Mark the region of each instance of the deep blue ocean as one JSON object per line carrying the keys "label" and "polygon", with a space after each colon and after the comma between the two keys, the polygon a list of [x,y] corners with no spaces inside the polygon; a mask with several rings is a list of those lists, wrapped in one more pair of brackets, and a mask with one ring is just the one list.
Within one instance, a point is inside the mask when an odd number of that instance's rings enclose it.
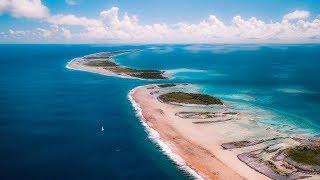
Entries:
{"label": "deep blue ocean", "polygon": [[[151,141],[137,117],[127,97],[128,92],[136,86],[152,83],[177,82],[198,84],[200,91],[217,96],[236,108],[248,110],[255,114],[261,124],[278,128],[289,133],[299,133],[317,136],[320,131],[320,80],[319,76],[320,62],[320,45],[242,45],[160,45],[122,46],[100,45],[0,45],[0,179],[139,179],[143,178],[154,179],[186,179],[190,178]],[[129,49],[141,50],[116,57],[116,61],[124,65],[144,69],[154,69],[169,70],[175,79],[162,81],[145,81],[112,77],[66,69],[65,64],[74,58],[93,53],[104,51],[126,50]],[[101,133],[101,125],[106,130]]]}

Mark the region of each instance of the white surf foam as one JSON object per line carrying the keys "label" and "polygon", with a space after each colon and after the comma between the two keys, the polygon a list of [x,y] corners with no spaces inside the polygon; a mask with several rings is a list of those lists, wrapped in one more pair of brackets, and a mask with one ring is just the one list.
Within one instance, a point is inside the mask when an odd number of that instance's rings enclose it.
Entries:
{"label": "white surf foam", "polygon": [[75,58],[68,62],[65,67],[68,69],[74,70],[78,70],[76,69],[71,67],[70,65],[72,62],[82,58],[84,57],[79,57],[81,58]]}
{"label": "white surf foam", "polygon": [[226,98],[240,100],[249,101],[253,101],[257,100],[253,97],[249,95],[245,94],[231,94],[229,95],[220,95],[220,97]]}
{"label": "white surf foam", "polygon": [[157,144],[163,153],[165,154],[175,162],[178,166],[178,167],[186,172],[190,175],[197,179],[203,179],[198,173],[188,166],[184,160],[178,155],[174,153],[173,152],[170,148],[161,138],[158,132],[150,127],[145,121],[145,118],[143,117],[142,110],[138,103],[136,103],[132,96],[133,94],[137,89],[142,87],[143,86],[138,86],[130,91],[128,95],[128,98],[132,104],[136,112],[137,117],[139,117],[140,121],[144,127],[146,132],[148,133],[148,137],[156,144]]}
{"label": "white surf foam", "polygon": [[[163,70],[164,72],[164,76],[165,76],[171,79],[175,79],[177,74],[182,73],[204,73],[208,71],[204,70],[194,69],[183,68],[179,68],[177,69],[173,69]],[[183,76],[179,76],[180,78]]]}
{"label": "white surf foam", "polygon": [[301,88],[278,88],[280,89],[276,89],[276,90],[284,93],[293,94],[310,94],[314,92]]}
{"label": "white surf foam", "polygon": [[175,73],[188,72],[200,72],[198,73],[204,72],[208,72],[205,70],[195,69],[183,68],[179,68],[177,69],[173,69],[165,70],[170,73],[174,73],[175,75]]}

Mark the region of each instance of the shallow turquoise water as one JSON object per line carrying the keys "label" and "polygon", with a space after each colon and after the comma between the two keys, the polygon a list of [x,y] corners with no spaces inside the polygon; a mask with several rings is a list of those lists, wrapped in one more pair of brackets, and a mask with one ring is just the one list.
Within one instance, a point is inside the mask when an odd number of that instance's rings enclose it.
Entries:
{"label": "shallow turquoise water", "polygon": [[146,50],[117,58],[118,62],[130,66],[148,68],[169,69],[174,71],[176,82],[188,82],[196,84],[200,86],[204,92],[217,96],[227,101],[238,102],[247,109],[258,111],[261,109],[265,111],[260,121],[268,125],[276,125],[276,127],[283,129],[283,125],[293,125],[290,128],[293,133],[311,133],[316,136],[319,132],[320,128],[319,112],[320,108],[320,81],[318,77],[320,46],[316,45],[218,45],[214,46],[210,45],[188,45],[186,46],[163,46],[150,48]]}
{"label": "shallow turquoise water", "polygon": [[[163,154],[156,145],[149,140],[127,97],[129,90],[140,85],[161,82],[187,82],[199,85],[202,91],[220,97],[236,108],[250,110],[256,113],[261,123],[285,129],[284,125],[291,125],[287,132],[313,133],[315,135],[319,134],[320,82],[318,76],[320,49],[319,45],[180,45],[117,46],[86,45],[0,45],[1,56],[0,61],[0,108],[0,179],[98,179],[115,178],[119,179],[130,178],[134,179],[143,178],[162,179],[166,178],[177,179],[186,179],[190,177],[177,168],[174,163]],[[125,79],[69,70],[65,68],[66,63],[76,57],[102,51],[112,51],[122,49],[139,49],[143,50],[115,58],[121,64],[138,68],[150,68],[168,70],[173,73],[175,79],[162,81],[145,81]],[[104,126],[105,132],[100,132],[101,126]]]}

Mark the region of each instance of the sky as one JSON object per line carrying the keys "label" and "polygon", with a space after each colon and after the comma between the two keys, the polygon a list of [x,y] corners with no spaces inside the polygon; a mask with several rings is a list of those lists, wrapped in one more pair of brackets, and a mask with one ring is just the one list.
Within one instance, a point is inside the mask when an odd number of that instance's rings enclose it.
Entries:
{"label": "sky", "polygon": [[134,43],[320,43],[320,0],[246,0],[194,0],[74,0],[0,0],[0,43],[123,43],[127,44]]}

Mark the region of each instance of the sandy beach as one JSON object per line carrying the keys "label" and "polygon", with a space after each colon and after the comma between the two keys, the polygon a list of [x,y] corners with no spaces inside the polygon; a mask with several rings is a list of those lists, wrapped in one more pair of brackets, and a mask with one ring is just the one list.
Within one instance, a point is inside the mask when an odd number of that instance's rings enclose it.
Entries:
{"label": "sandy beach", "polygon": [[76,70],[88,72],[99,74],[107,76],[113,76],[123,78],[140,79],[138,78],[132,77],[125,74],[118,74],[109,70],[99,67],[94,67],[84,66],[82,62],[82,58],[78,58],[71,60],[66,66],[66,68],[74,70]]}
{"label": "sandy beach", "polygon": [[[141,107],[144,121],[148,124],[149,127],[157,131],[162,139],[171,149],[175,153],[184,159],[186,164],[195,171],[202,177],[206,179],[235,179],[254,178],[267,179],[266,177],[248,167],[237,159],[236,154],[229,151],[223,152],[220,145],[221,136],[215,133],[217,136],[207,143],[211,148],[203,148],[202,143],[198,143],[200,138],[204,141],[208,140],[205,132],[199,133],[197,128],[194,128],[192,123],[187,123],[182,121],[178,117],[174,115],[177,111],[177,106],[160,103],[157,99],[150,95],[150,92],[144,87],[140,87],[132,93],[133,100]],[[230,162],[236,170],[230,167],[219,158],[218,156],[225,156],[224,160]]]}
{"label": "sandy beach", "polygon": [[[188,116],[185,115],[187,111],[195,111],[199,112],[209,110],[202,106],[187,106],[164,103],[158,100],[158,95],[168,91],[169,88],[160,88],[155,85],[149,85],[136,88],[130,92],[130,97],[132,102],[137,108],[140,114],[142,121],[146,123],[149,128],[157,132],[160,140],[168,146],[172,152],[182,158],[185,165],[191,169],[204,179],[290,179],[306,177],[313,178],[320,176],[306,176],[283,161],[277,160],[274,162],[268,159],[277,159],[282,149],[300,144],[300,142],[279,132],[264,127],[260,127],[246,116],[241,113],[235,113],[228,110],[228,107],[221,107],[223,112],[215,115],[220,117],[221,118],[209,118],[204,122],[202,117]],[[243,139],[252,140],[239,149],[234,146],[241,144]],[[281,167],[273,171],[271,167],[264,163],[265,158],[267,162],[273,163],[276,168]],[[224,114],[232,118],[222,119],[220,115]],[[260,155],[259,160],[252,158],[253,154],[258,157]],[[217,111],[217,107],[212,107],[211,110]],[[184,118],[185,117],[193,118],[192,120]],[[282,167],[288,167],[288,170],[284,168],[280,169]]]}

